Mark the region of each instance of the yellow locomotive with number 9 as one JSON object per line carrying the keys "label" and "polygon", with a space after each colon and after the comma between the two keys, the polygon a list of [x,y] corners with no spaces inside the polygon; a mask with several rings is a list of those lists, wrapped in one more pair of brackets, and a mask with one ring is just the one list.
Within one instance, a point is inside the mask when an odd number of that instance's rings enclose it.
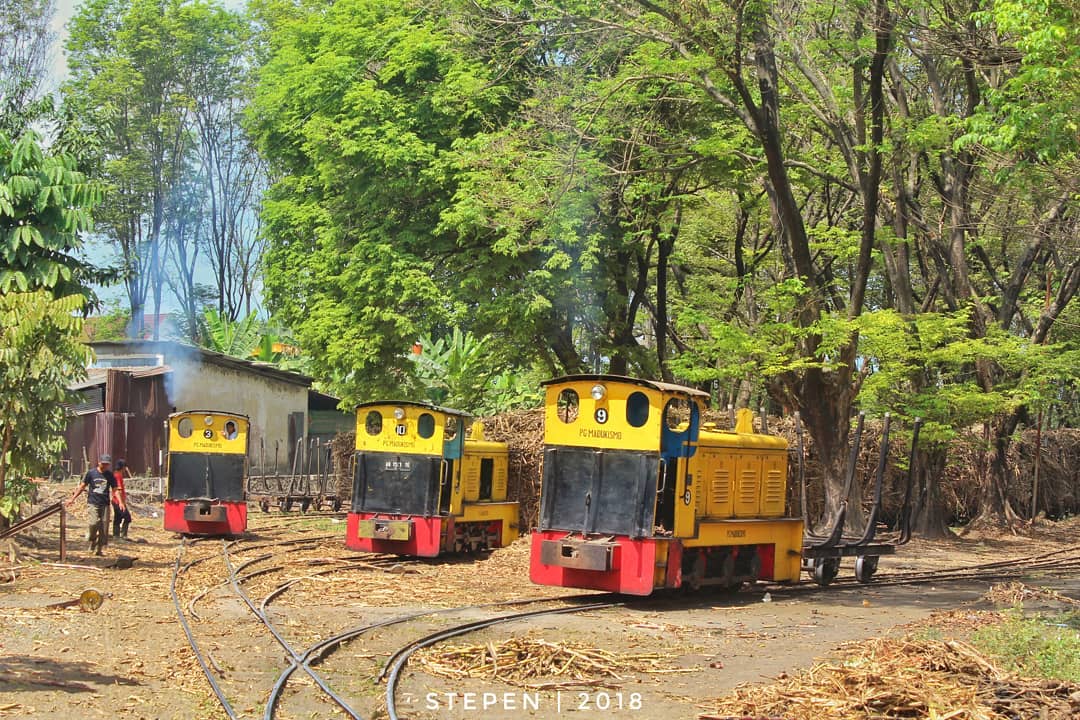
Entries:
{"label": "yellow locomotive with number 9", "polygon": [[742,411],[734,432],[721,432],[701,424],[707,394],[689,387],[611,375],[577,375],[546,381],[544,449],[539,526],[532,536],[530,574],[534,583],[647,595],[657,588],[712,585],[734,588],[749,580],[795,581],[799,578],[803,530],[802,519],[786,516],[787,443],[784,439],[753,432],[751,411]]}

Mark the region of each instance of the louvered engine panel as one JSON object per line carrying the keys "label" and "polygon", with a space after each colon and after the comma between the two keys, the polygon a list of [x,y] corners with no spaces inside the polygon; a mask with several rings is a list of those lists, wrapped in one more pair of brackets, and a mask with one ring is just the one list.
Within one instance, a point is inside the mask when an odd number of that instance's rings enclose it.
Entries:
{"label": "louvered engine panel", "polygon": [[759,509],[761,467],[759,458],[751,455],[739,457],[736,470],[737,484],[734,502],[734,517],[753,517],[758,515]]}
{"label": "louvered engine panel", "polygon": [[506,499],[507,492],[508,472],[508,465],[506,456],[496,456],[494,465],[492,500],[497,501],[501,501]]}
{"label": "louvered engine panel", "polygon": [[476,501],[479,496],[480,474],[480,463],[478,458],[475,461],[466,463],[462,470],[463,474],[464,496],[464,500],[469,501]]}

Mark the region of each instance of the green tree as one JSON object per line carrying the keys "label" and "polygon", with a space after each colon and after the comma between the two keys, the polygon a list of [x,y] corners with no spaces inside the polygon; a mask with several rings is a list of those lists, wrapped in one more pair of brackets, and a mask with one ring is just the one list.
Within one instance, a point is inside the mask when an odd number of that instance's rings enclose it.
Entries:
{"label": "green tree", "polygon": [[110,191],[97,217],[99,230],[114,245],[121,262],[136,335],[148,310],[158,315],[166,287],[175,293],[190,325],[195,323],[204,291],[193,281],[195,262],[208,260],[215,272],[214,302],[233,320],[245,309],[250,312],[261,253],[255,211],[262,170],[239,126],[251,65],[248,53],[250,28],[243,14],[225,9],[219,2],[196,0],[92,0],[81,5],[72,23],[67,49],[72,78],[64,87],[66,111],[71,123],[61,140],[93,148],[98,168]]}
{"label": "green tree", "polygon": [[215,308],[209,307],[204,309],[200,336],[202,346],[213,351],[239,358],[248,359],[259,349],[264,337],[264,329],[263,324],[254,312],[234,322]]}
{"label": "green tree", "polygon": [[51,98],[42,95],[41,86],[48,68],[48,50],[53,38],[49,25],[55,10],[53,0],[0,0],[0,132],[13,136],[19,136],[52,108]]}
{"label": "green tree", "polygon": [[478,414],[492,414],[517,408],[535,406],[540,400],[539,383],[543,378],[527,368],[515,367],[506,362],[498,362],[488,347],[492,342],[491,336],[477,338],[471,333],[455,328],[449,335],[437,338],[423,337],[413,346],[411,358],[416,366],[414,373],[418,396],[436,404],[457,408]]}
{"label": "green tree", "polygon": [[28,292],[0,293],[0,516],[9,520],[17,513],[20,497],[7,493],[9,482],[24,481],[31,476],[43,474],[59,457],[63,449],[63,432],[66,421],[67,386],[72,382],[84,378],[90,359],[90,352],[80,339],[85,298],[79,294],[56,298],[47,289]]}
{"label": "green tree", "polygon": [[[454,36],[452,18],[419,3],[348,0],[328,6],[267,5],[260,18],[268,32],[269,59],[262,68],[250,115],[252,130],[276,180],[264,199],[262,215],[267,239],[265,294],[272,313],[294,331],[301,347],[321,349],[311,355],[316,374],[332,383],[334,392],[348,398],[387,393],[400,386],[412,370],[407,351],[417,336],[455,325],[467,327],[467,318],[481,306],[461,301],[463,287],[474,297],[485,292],[480,274],[488,258],[476,254],[450,229],[440,227],[440,214],[451,200],[459,173],[456,146],[502,116],[514,103],[496,70],[468,56]],[[459,271],[466,265],[477,271],[471,278]]]}
{"label": "green tree", "polygon": [[73,158],[65,154],[51,154],[44,151],[36,134],[28,132],[13,143],[0,132],[0,239],[0,293],[19,292],[46,289],[60,297],[77,293],[92,302],[95,298],[91,285],[106,279],[109,275],[78,258],[83,234],[92,230],[91,212],[102,196],[102,187],[79,171]]}

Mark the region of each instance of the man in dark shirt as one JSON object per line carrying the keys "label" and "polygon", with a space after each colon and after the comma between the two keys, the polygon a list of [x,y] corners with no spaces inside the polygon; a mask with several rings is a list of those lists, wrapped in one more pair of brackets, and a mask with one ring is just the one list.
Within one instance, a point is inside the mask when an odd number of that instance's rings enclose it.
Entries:
{"label": "man in dark shirt", "polygon": [[105,526],[106,512],[111,500],[110,495],[115,495],[114,500],[122,509],[126,509],[126,504],[116,491],[117,487],[114,475],[111,470],[111,457],[107,454],[102,454],[96,467],[89,470],[67,504],[69,507],[83,491],[87,489],[90,526],[90,548],[97,555],[102,555],[107,530]]}

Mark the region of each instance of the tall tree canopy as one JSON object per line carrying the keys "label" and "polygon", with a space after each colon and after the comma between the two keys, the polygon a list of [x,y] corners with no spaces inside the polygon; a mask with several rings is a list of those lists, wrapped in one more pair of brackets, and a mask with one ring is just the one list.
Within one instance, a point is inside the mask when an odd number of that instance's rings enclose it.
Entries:
{"label": "tall tree canopy", "polygon": [[48,96],[42,92],[48,65],[48,53],[53,37],[49,27],[54,11],[54,0],[0,0],[0,131],[12,136],[20,135],[51,106]]}
{"label": "tall tree canopy", "polygon": [[[245,17],[212,0],[91,0],[81,5],[72,22],[67,48],[71,79],[65,88],[66,111],[75,128],[67,128],[68,135],[85,137],[85,145],[95,150],[97,166],[109,189],[98,215],[98,229],[117,253],[124,275],[134,334],[141,334],[144,312],[160,313],[165,292],[173,292],[188,328],[198,328],[203,305],[209,301],[232,320],[251,311],[259,259],[256,210],[262,179],[261,166],[239,125],[251,68],[250,26]],[[214,279],[209,288],[199,281],[198,263],[209,263]]]}
{"label": "tall tree canopy", "polygon": [[[351,398],[397,384],[411,372],[407,348],[422,335],[449,337],[453,327],[487,338],[493,363],[544,362],[551,373],[595,368],[713,384],[724,401],[770,400],[777,409],[801,410],[826,473],[829,514],[860,499],[842,494],[850,418],[859,407],[927,417],[934,424],[919,458],[929,484],[941,473],[948,434],[977,422],[986,423],[994,459],[985,484],[985,512],[1000,519],[1012,512],[1002,495],[1009,438],[1035,405],[1075,388],[1075,373],[1053,361],[1074,351],[1076,335],[1057,330],[1080,284],[1076,202],[1077,4],[1013,0],[977,4],[932,0],[910,7],[883,0],[820,3],[635,0],[488,1],[440,4],[349,0],[333,4],[267,2],[259,6],[265,61],[249,119],[275,180],[264,205],[268,299],[306,347],[326,348],[316,370]],[[925,532],[944,532],[944,519],[929,502],[920,521]]]}

